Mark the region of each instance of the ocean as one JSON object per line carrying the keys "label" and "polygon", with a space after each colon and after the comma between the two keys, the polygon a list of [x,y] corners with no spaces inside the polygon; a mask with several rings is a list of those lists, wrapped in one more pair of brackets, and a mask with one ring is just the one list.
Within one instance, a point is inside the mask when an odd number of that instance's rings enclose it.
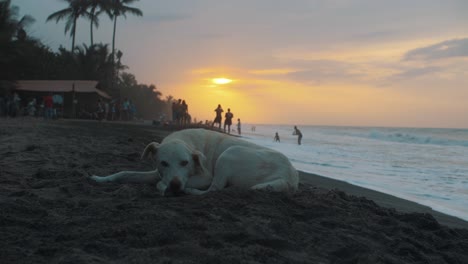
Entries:
{"label": "ocean", "polygon": [[[428,206],[437,211],[463,219],[468,221],[468,129],[414,128],[347,127],[298,126],[303,135],[302,144],[297,145],[297,137],[292,134],[294,126],[276,125],[257,125],[243,124],[242,138],[255,143],[281,152],[287,156],[295,167],[299,170],[347,182],[356,185],[388,194]],[[276,143],[273,139],[276,131],[279,135],[282,142]],[[255,125],[255,131],[250,130]]]}

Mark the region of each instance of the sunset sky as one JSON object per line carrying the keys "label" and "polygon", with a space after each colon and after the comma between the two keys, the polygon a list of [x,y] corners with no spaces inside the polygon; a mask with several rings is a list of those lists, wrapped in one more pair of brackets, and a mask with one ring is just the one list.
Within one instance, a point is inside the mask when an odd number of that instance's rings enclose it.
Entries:
{"label": "sunset sky", "polygon": [[[468,127],[468,0],[214,0],[142,0],[132,5],[143,11],[144,17],[129,16],[118,21],[116,48],[124,52],[123,61],[140,83],[155,84],[164,96],[170,95],[187,100],[191,115],[199,120],[213,119],[216,106],[220,103],[224,109],[231,108],[235,119],[239,118],[245,123],[360,126],[447,127]],[[71,38],[64,34],[64,23],[45,22],[47,16],[68,6],[63,0],[13,0],[11,4],[19,6],[21,15],[30,14],[37,20],[28,32],[55,50],[61,45],[69,49],[71,45]],[[112,22],[102,15],[100,26],[95,32],[95,42],[112,43]],[[79,21],[76,42],[89,44],[89,21]],[[225,78],[233,81],[225,84],[214,84],[213,78]]]}

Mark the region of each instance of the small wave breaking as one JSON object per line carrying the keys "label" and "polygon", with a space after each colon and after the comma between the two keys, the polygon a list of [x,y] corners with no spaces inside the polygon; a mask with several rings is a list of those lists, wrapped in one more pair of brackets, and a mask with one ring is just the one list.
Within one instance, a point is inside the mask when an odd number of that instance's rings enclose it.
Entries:
{"label": "small wave breaking", "polygon": [[368,137],[375,140],[378,140],[394,142],[416,144],[428,144],[446,146],[457,146],[468,147],[468,140],[458,140],[445,138],[441,138],[429,136],[415,135],[416,134],[397,132],[387,133],[379,131],[374,130],[369,133]]}

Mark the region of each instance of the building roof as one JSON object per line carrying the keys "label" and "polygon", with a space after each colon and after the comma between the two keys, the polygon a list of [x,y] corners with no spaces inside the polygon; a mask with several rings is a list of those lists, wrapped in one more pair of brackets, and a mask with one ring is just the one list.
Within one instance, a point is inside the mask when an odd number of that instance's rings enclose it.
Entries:
{"label": "building roof", "polygon": [[75,92],[82,93],[96,93],[105,98],[110,99],[111,97],[106,93],[96,88],[98,82],[91,80],[75,80],[77,81],[69,80],[23,80],[21,81],[17,81],[17,85],[16,89],[22,91],[48,92],[58,93],[59,92],[72,92],[74,83]]}

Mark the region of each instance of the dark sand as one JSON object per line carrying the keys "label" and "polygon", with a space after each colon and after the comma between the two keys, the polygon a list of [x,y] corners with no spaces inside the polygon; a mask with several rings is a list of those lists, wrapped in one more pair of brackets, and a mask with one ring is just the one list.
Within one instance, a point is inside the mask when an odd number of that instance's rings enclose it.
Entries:
{"label": "dark sand", "polygon": [[74,121],[44,122],[40,120],[20,119],[14,120],[0,119],[0,263],[468,263],[468,224],[462,220],[435,212],[426,207],[387,195],[315,175],[301,173],[302,184],[296,194],[230,189],[198,196],[159,197],[154,185],[136,184],[97,184],[88,180],[90,174],[105,175],[124,170],[148,170],[153,168],[152,161],[139,161],[140,153],[148,142],[161,140],[169,131],[155,129],[151,126]]}

